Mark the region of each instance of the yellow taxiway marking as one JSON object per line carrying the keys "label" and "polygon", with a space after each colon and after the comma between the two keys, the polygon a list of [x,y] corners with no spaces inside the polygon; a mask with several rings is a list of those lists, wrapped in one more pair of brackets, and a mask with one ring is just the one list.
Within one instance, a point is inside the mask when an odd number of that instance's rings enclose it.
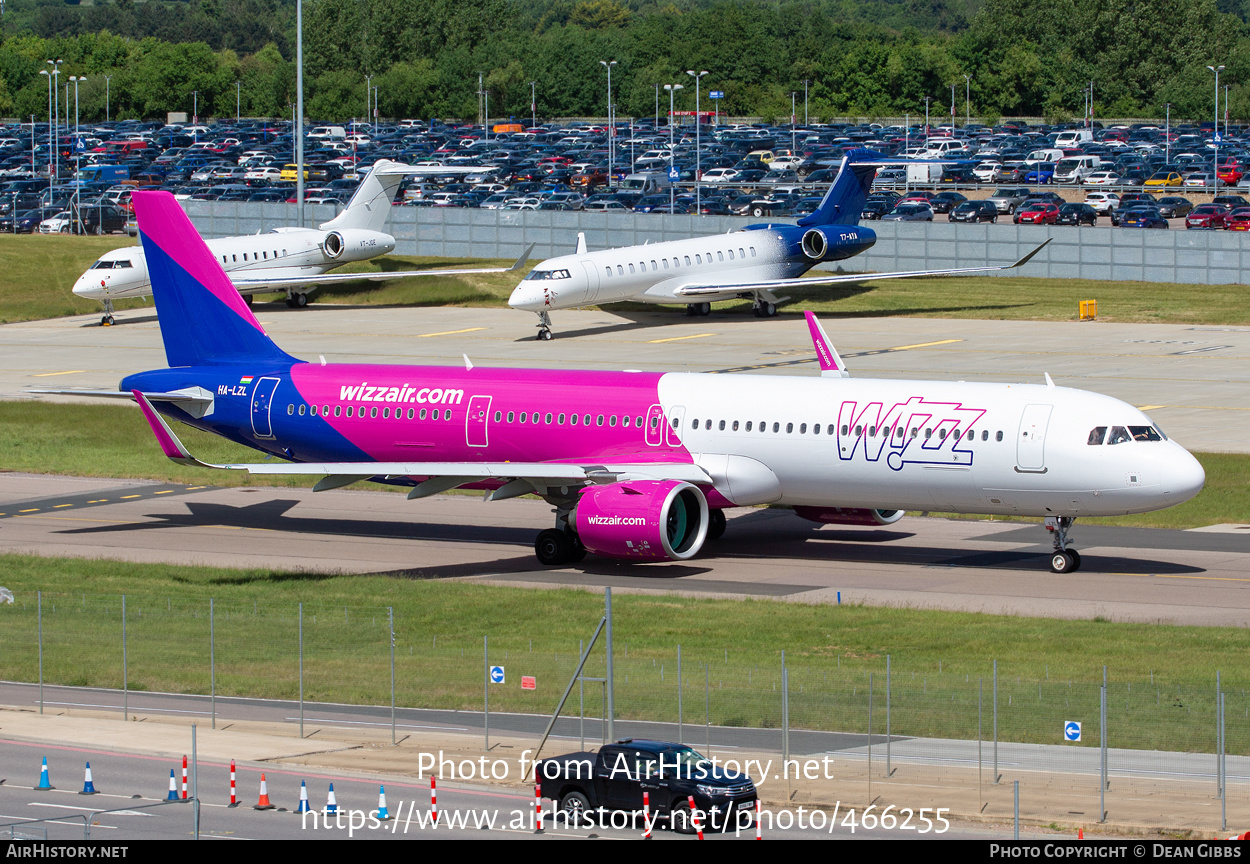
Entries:
{"label": "yellow taxiway marking", "polygon": [[75,506],[72,504],[64,504],[60,505],[54,505],[53,509],[57,509]]}
{"label": "yellow taxiway marking", "polygon": [[647,344],[654,344],[708,337],[718,335],[714,333],[704,333],[702,334],[697,334],[677,337],[673,337],[653,340],[649,340]]}
{"label": "yellow taxiway marking", "polygon": [[159,490],[154,493],[155,495],[166,494],[172,494],[170,493],[174,490]]}
{"label": "yellow taxiway marking", "polygon": [[1250,582],[1250,578],[1222,577],[1198,576],[1168,575],[1152,574],[1155,578],[1172,579],[1183,579],[1213,581],[1223,581]]}
{"label": "yellow taxiway marking", "polygon": [[19,511],[19,513],[25,513],[38,512],[40,508],[31,508],[33,509],[28,509]]}
{"label": "yellow taxiway marking", "polygon": [[886,350],[893,351],[901,351],[913,349],[940,345],[958,343],[966,340],[961,339],[949,339],[936,341],[895,347]]}
{"label": "yellow taxiway marking", "polygon": [[464,333],[481,331],[488,328],[483,327],[476,327],[458,330],[437,332],[424,334],[418,334],[415,338],[424,338],[448,335],[455,335]]}
{"label": "yellow taxiway marking", "polygon": [[121,500],[132,499],[141,497],[142,496],[136,494],[134,495],[121,496]]}
{"label": "yellow taxiway marking", "polygon": [[1144,411],[1164,408],[1169,406],[1161,405],[1144,405],[1142,406],[1138,406],[1138,410]]}
{"label": "yellow taxiway marking", "polygon": [[190,486],[185,488],[188,490],[197,490],[202,489],[207,487],[204,486]]}
{"label": "yellow taxiway marking", "polygon": [[86,370],[66,370],[66,371],[47,373],[40,373],[32,374],[32,377],[50,377],[68,374],[82,374]]}
{"label": "yellow taxiway marking", "polygon": [[96,499],[85,502],[88,504],[101,503],[105,503],[110,499]]}

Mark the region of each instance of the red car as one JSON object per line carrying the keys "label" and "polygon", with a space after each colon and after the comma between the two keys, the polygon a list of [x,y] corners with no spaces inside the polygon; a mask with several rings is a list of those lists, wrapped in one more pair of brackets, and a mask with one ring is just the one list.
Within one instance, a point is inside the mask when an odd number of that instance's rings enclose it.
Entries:
{"label": "red car", "polygon": [[1059,213],[1059,207],[1052,203],[1028,203],[1021,206],[1014,215],[1013,220],[1015,224],[1027,223],[1038,224],[1056,224]]}
{"label": "red car", "polygon": [[934,198],[936,193],[925,191],[914,191],[900,199],[895,203],[912,202],[917,202],[928,203]]}
{"label": "red car", "polygon": [[1227,223],[1228,230],[1237,231],[1250,231],[1250,207],[1244,207],[1233,210],[1229,215]]}
{"label": "red car", "polygon": [[1245,166],[1235,157],[1227,159],[1221,163],[1217,172],[1217,177],[1227,185],[1231,186],[1236,185],[1245,173]]}
{"label": "red car", "polygon": [[1228,227],[1229,210],[1224,205],[1212,204],[1202,204],[1197,207],[1187,216],[1185,221],[1187,229],[1223,229]]}

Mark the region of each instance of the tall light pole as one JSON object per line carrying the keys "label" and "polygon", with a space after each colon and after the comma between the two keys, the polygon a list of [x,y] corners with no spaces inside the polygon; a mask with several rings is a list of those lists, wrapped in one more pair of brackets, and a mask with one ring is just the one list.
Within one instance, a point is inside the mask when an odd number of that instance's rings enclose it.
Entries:
{"label": "tall light pole", "polygon": [[75,185],[74,196],[75,200],[74,215],[72,223],[75,234],[81,225],[81,213],[80,184],[77,176],[81,167],[80,159],[81,145],[79,137],[79,94],[78,83],[86,80],[85,76],[75,76],[71,75],[70,79],[74,84],[74,106],[75,128],[74,135],[75,173]]}
{"label": "tall light pole", "polygon": [[1214,149],[1213,180],[1213,188],[1218,188],[1218,153],[1220,140],[1219,131],[1219,73],[1225,68],[1224,64],[1219,66],[1208,66],[1207,68],[1215,73],[1215,104],[1214,127],[1213,141]]}
{"label": "tall light pole", "polygon": [[532,81],[528,83],[531,87],[531,110],[532,116],[531,133],[536,126],[536,81]]}
{"label": "tall light pole", "polygon": [[193,131],[193,143],[198,143],[198,91],[193,91],[193,115],[192,119]]}
{"label": "tall light pole", "polygon": [[[673,118],[674,120],[674,93],[679,90],[685,88],[680,84],[665,84],[664,89],[670,93],[670,109],[668,121],[670,137],[670,148],[669,153],[670,167],[672,166],[674,139]],[[675,187],[670,183],[670,214],[675,206]]]}
{"label": "tall light pole", "polygon": [[955,84],[951,83],[951,121],[952,135],[953,135],[955,126],[956,118],[955,91]]}
{"label": "tall light pole", "polygon": [[110,118],[110,86],[111,76],[104,76],[106,81],[106,122],[109,122]]}
{"label": "tall light pole", "polygon": [[59,81],[53,81],[59,77],[59,68],[63,61],[59,60],[53,61],[48,59],[47,63],[53,67],[50,79],[54,94],[51,109],[54,117],[52,137],[53,169],[51,185],[54,185],[59,174],[59,117]]}
{"label": "tall light pole", "polygon": [[655,109],[654,128],[658,131],[659,103],[659,99],[658,95],[661,84],[657,83],[654,85],[655,89]]}
{"label": "tall light pole", "polygon": [[1170,165],[1170,111],[1171,103],[1165,103],[1165,166]]}
{"label": "tall light pole", "polygon": [[303,129],[304,107],[303,74],[302,9],[302,0],[297,0],[297,82],[296,105],[296,120],[294,124],[297,168],[296,177],[296,193],[298,213],[298,227],[305,227],[304,187],[305,183],[304,170],[304,146]]}
{"label": "tall light pole", "polygon": [[803,83],[804,85],[804,102],[805,110],[804,114],[805,122],[805,129],[809,124],[809,119],[808,108],[809,104],[808,99],[808,95],[809,79],[804,79]]}
{"label": "tall light pole", "polygon": [[617,61],[602,61],[599,63],[607,69],[607,90],[608,124],[609,168],[608,188],[611,190],[614,178],[614,125],[612,121],[611,71],[613,66],[617,65]]}
{"label": "tall light pole", "polygon": [[695,117],[696,133],[696,172],[695,176],[696,198],[696,214],[701,214],[701,192],[700,188],[701,180],[701,127],[700,104],[700,82],[702,77],[709,74],[706,69],[697,73],[692,70],[687,70],[687,74],[694,78],[696,82],[696,113]]}
{"label": "tall light pole", "polygon": [[790,150],[790,155],[793,159],[796,153],[796,130],[795,126],[796,120],[796,113],[795,104],[797,92],[792,91],[791,133],[792,141],[792,146]]}
{"label": "tall light pole", "polygon": [[[52,88],[53,77],[51,72],[47,70],[40,70],[40,74],[47,76],[49,85],[48,98],[48,123],[50,143],[50,148],[55,151],[55,139],[53,131],[53,103]],[[49,168],[51,169],[52,162],[50,157],[49,162]],[[50,176],[50,184],[55,182]]]}
{"label": "tall light pole", "polygon": [[966,127],[970,125],[970,81],[971,75],[965,74],[964,76],[966,80]]}
{"label": "tall light pole", "polygon": [[236,80],[236,125],[240,124],[241,116],[241,80]]}
{"label": "tall light pole", "polygon": [[925,115],[924,138],[925,143],[927,144],[929,132],[929,124],[930,104],[932,100],[932,97],[924,96],[925,108]]}

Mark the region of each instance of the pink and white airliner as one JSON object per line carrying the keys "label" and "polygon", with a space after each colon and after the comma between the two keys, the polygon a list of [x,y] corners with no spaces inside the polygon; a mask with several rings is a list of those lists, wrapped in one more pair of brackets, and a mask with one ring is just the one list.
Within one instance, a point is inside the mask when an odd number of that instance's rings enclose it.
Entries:
{"label": "pink and white airliner", "polygon": [[913,510],[1045,517],[1054,542],[1051,569],[1064,573],[1081,565],[1066,536],[1075,518],[1152,511],[1180,503],[1199,493],[1205,480],[1202,466],[1138,409],[1105,395],[1045,385],[851,379],[815,317],[807,317],[822,373],[808,376],[762,376],[453,367],[306,363],[286,354],[271,341],[171,195],[136,191],[134,201],[170,368],[128,375],[113,396],[137,399],[167,456],[179,462],[200,464],[178,440],[166,417],[218,434],[284,461],[211,466],[260,474],[321,474],[315,490],[331,489],[366,479],[409,486],[412,499],[460,487],[489,489],[489,501],[536,493],[555,507],[555,525],[537,534],[537,558],[550,566],[578,561],[587,553],[641,561],[692,558],[725,530],[727,508],[767,504],[791,507],[799,517],[826,523],[886,525]]}

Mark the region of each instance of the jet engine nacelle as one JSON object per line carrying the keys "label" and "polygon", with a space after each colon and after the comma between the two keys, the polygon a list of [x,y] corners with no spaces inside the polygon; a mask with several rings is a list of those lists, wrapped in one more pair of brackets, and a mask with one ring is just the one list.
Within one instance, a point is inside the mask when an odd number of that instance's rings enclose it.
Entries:
{"label": "jet engine nacelle", "polygon": [[698,553],[707,537],[709,513],[705,496],[699,488],[687,482],[646,480],[621,482],[590,487],[582,493],[572,519],[577,534],[587,550],[604,556],[646,560],[686,560]]}
{"label": "jet engine nacelle", "polygon": [[367,260],[394,251],[395,243],[393,236],[384,233],[361,229],[342,229],[328,232],[324,235],[321,246],[327,258],[340,262]]}
{"label": "jet engine nacelle", "polygon": [[829,237],[819,228],[811,228],[803,234],[800,245],[803,255],[810,261],[819,262],[824,260],[830,249]]}
{"label": "jet engine nacelle", "polygon": [[794,510],[797,515],[808,520],[828,524],[842,524],[879,526],[893,524],[904,516],[904,510],[869,509],[864,508],[820,507],[795,506]]}

